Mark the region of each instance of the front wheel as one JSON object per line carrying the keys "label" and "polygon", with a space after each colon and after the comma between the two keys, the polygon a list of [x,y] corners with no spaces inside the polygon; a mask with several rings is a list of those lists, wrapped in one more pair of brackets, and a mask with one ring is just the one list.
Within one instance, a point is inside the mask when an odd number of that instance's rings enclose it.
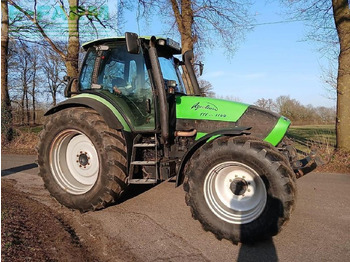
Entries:
{"label": "front wheel", "polygon": [[289,218],[294,204],[295,194],[294,172],[287,166],[284,157],[267,143],[247,137],[222,137],[206,144],[195,153],[186,166],[186,178],[184,182],[184,186],[186,193],[186,202],[190,206],[194,218],[199,220],[205,229],[212,232],[220,239],[224,238],[236,242],[252,242],[270,237],[277,234],[283,225]]}
{"label": "front wheel", "polygon": [[65,206],[83,211],[94,210],[103,208],[112,203],[117,199],[126,187],[126,144],[121,132],[109,128],[106,124],[101,116],[91,109],[81,108],[70,108],[58,112],[48,117],[43,130],[40,136],[40,141],[38,153],[38,158],[40,170],[40,174],[44,181],[45,186],[56,199]]}

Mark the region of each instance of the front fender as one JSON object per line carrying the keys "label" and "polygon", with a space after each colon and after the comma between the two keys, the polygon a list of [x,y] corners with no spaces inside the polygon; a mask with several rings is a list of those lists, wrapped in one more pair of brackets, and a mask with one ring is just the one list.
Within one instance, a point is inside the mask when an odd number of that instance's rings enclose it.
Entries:
{"label": "front fender", "polygon": [[186,164],[188,160],[189,160],[196,150],[209,141],[216,139],[217,137],[226,136],[238,136],[246,134],[251,134],[247,131],[251,129],[251,127],[243,127],[240,126],[230,129],[219,130],[211,133],[209,133],[203,136],[194,143],[184,155],[182,158],[180,166],[178,169],[177,173],[176,182],[176,187],[182,184],[184,176],[183,171]]}

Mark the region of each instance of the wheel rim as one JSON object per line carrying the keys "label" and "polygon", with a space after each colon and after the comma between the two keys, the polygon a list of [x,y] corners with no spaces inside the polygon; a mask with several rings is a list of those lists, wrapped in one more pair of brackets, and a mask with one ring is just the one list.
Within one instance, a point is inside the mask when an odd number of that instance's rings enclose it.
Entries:
{"label": "wheel rim", "polygon": [[99,160],[97,152],[92,142],[86,135],[79,131],[72,129],[65,130],[58,134],[52,144],[50,154],[50,167],[54,178],[60,187],[69,193],[76,195],[83,194],[89,191],[96,183],[99,171]]}
{"label": "wheel rim", "polygon": [[258,218],[264,209],[266,204],[267,196],[265,185],[259,174],[255,170],[244,164],[239,162],[230,161],[221,163],[212,168],[207,175],[204,182],[204,195],[206,202],[213,213],[221,219],[229,223],[236,224],[245,224],[253,221]]}

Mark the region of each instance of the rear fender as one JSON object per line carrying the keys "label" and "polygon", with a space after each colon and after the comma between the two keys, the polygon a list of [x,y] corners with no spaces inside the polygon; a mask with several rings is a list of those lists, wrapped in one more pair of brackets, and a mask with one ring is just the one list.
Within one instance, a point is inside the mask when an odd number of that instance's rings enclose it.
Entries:
{"label": "rear fender", "polygon": [[249,135],[250,133],[247,131],[252,128],[249,127],[237,127],[230,129],[220,130],[207,134],[196,141],[191,147],[184,155],[182,158],[180,166],[177,172],[176,183],[176,187],[182,184],[184,177],[184,168],[187,162],[195,152],[196,150],[209,141],[215,140],[217,138],[223,136],[240,136],[245,134]]}
{"label": "rear fender", "polygon": [[48,110],[45,114],[45,116],[50,115],[67,108],[76,107],[85,107],[92,108],[102,116],[108,126],[113,129],[122,130],[130,132],[131,131],[129,126],[124,119],[118,110],[113,107],[113,109],[110,107],[113,106],[101,102],[95,99],[87,97],[82,97],[76,96],[76,97],[66,100],[54,107]]}

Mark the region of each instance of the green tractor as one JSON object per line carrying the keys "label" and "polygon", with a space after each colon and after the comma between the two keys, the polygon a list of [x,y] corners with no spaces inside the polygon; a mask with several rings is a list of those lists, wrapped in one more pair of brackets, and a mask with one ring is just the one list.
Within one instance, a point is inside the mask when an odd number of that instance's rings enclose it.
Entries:
{"label": "green tractor", "polygon": [[176,178],[176,186],[183,184],[186,195],[186,201],[195,219],[199,220],[205,230],[211,231],[219,239],[225,238],[234,242],[251,242],[277,235],[283,225],[290,217],[296,198],[296,178],[314,169],[316,164],[312,156],[297,161],[295,149],[287,143],[284,137],[290,124],[289,120],[284,117],[257,107],[241,103],[202,97],[193,67],[193,51],[188,51],[182,55],[182,61],[177,58],[181,53],[180,45],[171,39],[151,37],[140,37],[133,33],[126,33],[124,37],[109,38],[96,40],[83,45],[86,54],[77,79],[70,79],[64,94],[68,99],[47,111],[44,129],[41,133],[38,154],[40,173],[48,190],[63,205],[83,212],[101,209],[115,202],[131,184],[156,184],[162,181]]}

